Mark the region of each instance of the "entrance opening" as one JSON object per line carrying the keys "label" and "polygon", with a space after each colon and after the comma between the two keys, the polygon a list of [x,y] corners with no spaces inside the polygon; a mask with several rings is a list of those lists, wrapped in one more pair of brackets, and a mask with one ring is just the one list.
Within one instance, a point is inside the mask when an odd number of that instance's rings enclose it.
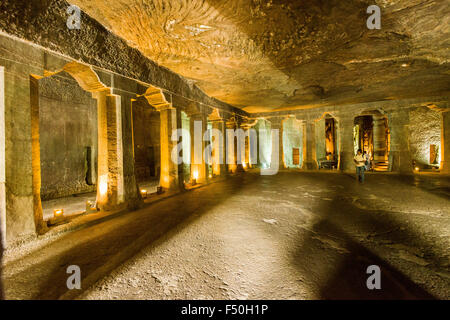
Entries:
{"label": "entrance opening", "polygon": [[354,121],[354,149],[355,155],[358,149],[360,149],[368,154],[370,158],[370,169],[374,171],[389,171],[390,134],[388,124],[388,119],[378,111],[374,111],[372,112],[365,112],[370,114],[356,117]]}
{"label": "entrance opening", "polygon": [[337,123],[335,118],[328,114],[327,113],[324,117],[316,122],[316,153],[318,164],[318,169],[337,169],[338,165],[338,156],[337,135]]}
{"label": "entrance opening", "polygon": [[63,210],[65,216],[85,213],[87,200],[95,204],[97,177],[97,103],[90,93],[81,88],[76,80],[68,73],[64,71],[49,77],[38,80],[39,98],[39,139],[40,151],[41,185],[40,193],[44,220],[53,218],[55,210]]}

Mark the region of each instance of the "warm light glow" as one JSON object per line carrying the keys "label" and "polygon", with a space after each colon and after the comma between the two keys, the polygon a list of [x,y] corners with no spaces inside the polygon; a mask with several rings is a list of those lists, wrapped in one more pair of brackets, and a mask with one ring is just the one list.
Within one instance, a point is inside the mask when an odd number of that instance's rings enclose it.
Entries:
{"label": "warm light glow", "polygon": [[193,177],[196,181],[198,178],[198,171],[194,171],[193,173]]}
{"label": "warm light glow", "polygon": [[146,189],[142,189],[140,192],[142,197],[145,198],[147,197],[147,190]]}
{"label": "warm light glow", "polygon": [[408,67],[408,64],[404,63],[400,66],[404,67]]}
{"label": "warm light glow", "polygon": [[54,217],[56,218],[62,216],[63,216],[64,211],[62,210],[64,209],[54,209]]}
{"label": "warm light glow", "polygon": [[212,175],[209,175],[209,178],[212,178]]}
{"label": "warm light glow", "polygon": [[108,189],[107,176],[105,175],[106,176],[101,176],[99,180],[99,189],[100,195],[104,196],[105,195],[107,194]]}
{"label": "warm light glow", "polygon": [[418,171],[419,171],[419,167],[415,167],[415,170]]}

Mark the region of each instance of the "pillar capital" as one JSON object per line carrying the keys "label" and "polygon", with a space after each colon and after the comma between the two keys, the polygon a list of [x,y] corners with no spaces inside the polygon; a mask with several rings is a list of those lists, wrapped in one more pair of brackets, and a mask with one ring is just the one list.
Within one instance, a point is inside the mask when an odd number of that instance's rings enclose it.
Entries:
{"label": "pillar capital", "polygon": [[278,117],[273,117],[266,119],[271,123],[271,127],[274,128],[281,128],[283,121],[287,119],[287,117],[277,116]]}

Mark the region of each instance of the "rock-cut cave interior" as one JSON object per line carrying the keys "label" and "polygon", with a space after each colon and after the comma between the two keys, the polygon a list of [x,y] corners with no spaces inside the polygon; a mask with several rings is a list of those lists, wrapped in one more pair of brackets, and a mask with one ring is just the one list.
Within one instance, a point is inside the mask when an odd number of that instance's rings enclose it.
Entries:
{"label": "rock-cut cave interior", "polygon": [[1,0],[0,13],[0,299],[163,300],[229,300],[450,299],[450,4],[440,0],[11,0]]}

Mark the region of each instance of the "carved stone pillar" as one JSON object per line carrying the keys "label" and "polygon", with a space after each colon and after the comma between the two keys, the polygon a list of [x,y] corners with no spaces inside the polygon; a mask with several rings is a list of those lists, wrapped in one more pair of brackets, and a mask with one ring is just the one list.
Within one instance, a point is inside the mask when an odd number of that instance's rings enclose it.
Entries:
{"label": "carved stone pillar", "polygon": [[225,149],[225,132],[226,124],[224,120],[214,120],[212,124],[214,129],[221,133],[222,140],[214,138],[212,143],[213,153],[212,162],[213,160],[213,171],[214,175],[218,176],[222,176],[227,174],[226,163],[225,154],[226,156]]}
{"label": "carved stone pillar", "polygon": [[237,169],[237,143],[235,143],[235,131],[237,126],[235,121],[233,118],[231,121],[227,121],[226,124],[226,159],[227,163],[228,173],[235,173]]}
{"label": "carved stone pillar", "polygon": [[[271,123],[271,130],[278,130],[278,145],[272,142],[272,153],[278,151],[278,159],[279,169],[284,169],[285,167],[284,158],[283,137],[283,123],[284,119],[282,118],[270,118],[269,120]],[[278,150],[274,149],[278,147]]]}
{"label": "carved stone pillar", "polygon": [[167,190],[179,190],[181,186],[180,184],[182,165],[173,161],[172,156],[172,152],[178,148],[178,142],[171,139],[173,132],[181,127],[180,111],[168,105],[167,107],[158,108],[160,115],[160,147],[161,161],[160,182],[160,186]]}
{"label": "carved stone pillar", "polygon": [[316,152],[315,129],[315,120],[308,120],[304,122],[303,127],[303,159],[302,170],[315,170],[319,167],[317,165]]}
{"label": "carved stone pillar", "polygon": [[385,120],[384,116],[380,116],[374,115],[373,118],[373,142],[374,152],[373,156],[375,162],[388,160],[386,158],[387,153],[386,136],[386,129]]}
{"label": "carved stone pillar", "polygon": [[388,123],[390,130],[390,154],[389,156],[391,171],[406,174],[412,174],[412,161],[410,153],[408,137],[409,133],[408,127],[409,123],[409,110],[402,109],[388,113]]}
{"label": "carved stone pillar", "polygon": [[194,114],[190,114],[190,124],[191,146],[191,179],[195,179],[197,183],[206,183],[208,179],[208,171],[207,165],[204,158],[204,153],[206,144],[203,138],[203,136],[207,129],[207,118],[206,114],[200,113],[196,113]]}
{"label": "carved stone pillar", "polygon": [[353,162],[354,154],[354,147],[353,134],[354,120],[353,116],[347,116],[347,115],[339,118],[339,135],[340,139],[339,146],[339,163],[338,165],[341,171],[348,172],[352,172],[356,169]]}
{"label": "carved stone pillar", "polygon": [[446,174],[450,174],[450,110],[446,109],[445,111],[441,112],[441,155],[440,172]]}
{"label": "carved stone pillar", "polygon": [[97,197],[97,205],[100,210],[108,211],[116,209],[124,202],[123,160],[122,139],[122,123],[121,100],[120,96],[110,94],[110,90],[105,90],[93,93],[93,96],[97,101],[98,123],[98,174]]}

